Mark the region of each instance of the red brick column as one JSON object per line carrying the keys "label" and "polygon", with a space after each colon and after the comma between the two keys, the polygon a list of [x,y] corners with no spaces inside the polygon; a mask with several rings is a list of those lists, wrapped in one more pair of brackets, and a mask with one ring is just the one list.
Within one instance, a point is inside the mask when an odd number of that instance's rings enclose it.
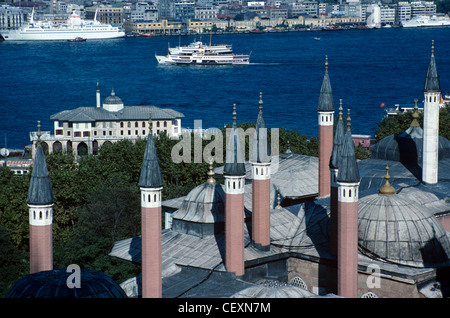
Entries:
{"label": "red brick column", "polygon": [[319,112],[319,197],[324,197],[330,195],[330,175],[329,166],[330,160],[333,144],[333,124],[334,112]]}
{"label": "red brick column", "polygon": [[236,276],[243,276],[245,271],[244,260],[244,195],[245,177],[234,177],[226,176],[225,181],[225,265],[228,272],[235,273]]}
{"label": "red brick column", "polygon": [[339,183],[338,222],[338,270],[338,295],[350,298],[357,298],[358,258],[358,189],[359,183],[348,183],[344,185]]}
{"label": "red brick column", "polygon": [[253,176],[252,185],[252,240],[254,245],[261,250],[270,250],[270,164],[260,164],[252,163]]}
{"label": "red brick column", "polygon": [[162,298],[162,261],[161,238],[161,219],[162,215],[161,204],[161,188],[157,189],[149,189],[141,188],[141,239],[142,245],[141,249],[142,265],[142,298]]}
{"label": "red brick column", "polygon": [[42,206],[29,205],[30,253],[30,273],[33,273],[42,271],[53,270],[53,247],[52,224],[52,205]]}

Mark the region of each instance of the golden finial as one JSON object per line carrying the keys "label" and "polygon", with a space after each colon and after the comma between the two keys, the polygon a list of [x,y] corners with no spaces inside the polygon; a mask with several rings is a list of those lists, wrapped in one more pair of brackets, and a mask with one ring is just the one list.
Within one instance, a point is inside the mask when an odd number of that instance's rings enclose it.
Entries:
{"label": "golden finial", "polygon": [[348,131],[352,130],[350,128],[351,124],[350,109],[348,109],[347,125],[347,131]]}
{"label": "golden finial", "polygon": [[419,99],[415,98],[414,101],[415,102],[414,111],[412,115],[413,120],[412,121],[410,126],[413,127],[418,127],[420,126],[418,120],[419,116],[418,112],[418,108],[417,104],[418,100]]}
{"label": "golden finial", "polygon": [[236,127],[236,114],[237,116],[236,109],[236,104],[234,104],[233,107],[233,127]]}
{"label": "golden finial", "polygon": [[149,123],[148,121],[149,129],[149,135],[152,135],[153,133],[152,127],[153,128],[151,112],[149,112]]}
{"label": "golden finial", "polygon": [[281,203],[280,205],[281,200],[280,193],[278,193],[277,196],[277,205],[275,209],[281,209]]}
{"label": "golden finial", "polygon": [[260,92],[259,108],[259,113],[262,114],[263,104],[262,96],[262,92]]}
{"label": "golden finial", "polygon": [[342,104],[342,99],[340,99],[339,114],[339,120],[342,120],[343,118],[343,111],[342,113],[343,109]]}
{"label": "golden finial", "polygon": [[213,184],[215,183],[215,179],[213,178],[214,174],[213,169],[213,164],[212,166],[213,161],[211,158],[209,161],[209,170],[207,174],[208,176],[207,184]]}
{"label": "golden finial", "polygon": [[326,57],[325,66],[325,71],[328,72],[328,57],[326,54],[325,59]]}
{"label": "golden finial", "polygon": [[389,182],[390,177],[388,172],[389,168],[389,166],[386,166],[386,174],[384,178],[386,180],[384,185],[380,187],[379,191],[379,195],[390,196],[394,195],[395,194],[395,190],[394,187],[391,186]]}

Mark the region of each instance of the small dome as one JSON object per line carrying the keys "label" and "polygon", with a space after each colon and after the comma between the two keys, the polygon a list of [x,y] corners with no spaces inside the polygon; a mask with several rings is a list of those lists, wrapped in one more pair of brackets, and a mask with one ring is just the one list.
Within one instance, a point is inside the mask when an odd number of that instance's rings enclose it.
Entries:
{"label": "small dome", "polygon": [[[374,145],[371,152],[371,158],[375,159],[379,159],[397,161],[408,164],[418,164],[422,163],[423,143],[423,129],[417,126],[411,126],[405,131],[399,134],[387,136]],[[442,136],[439,136],[439,150],[438,154],[439,160],[450,157],[450,141]]]}
{"label": "small dome", "polygon": [[449,261],[450,253],[450,242],[442,226],[433,214],[424,206],[418,206],[418,204],[405,199],[400,194],[392,195],[384,195],[374,194],[360,199],[358,206],[358,242],[361,253],[384,261],[418,267],[427,267],[442,264]]}
{"label": "small dome", "polygon": [[67,285],[67,279],[73,272],[68,272],[64,269],[57,269],[55,270],[38,272],[26,276],[18,281],[7,293],[6,298],[127,298],[126,294],[114,280],[102,272],[86,269],[80,269],[80,288],[69,288]]}
{"label": "small dome", "polygon": [[119,97],[115,95],[114,89],[112,89],[111,94],[111,95],[106,98],[103,103],[103,108],[110,111],[117,111],[123,108],[124,107],[124,103],[123,102]]}
{"label": "small dome", "polygon": [[225,195],[222,184],[216,183],[204,183],[191,190],[184,200],[179,210],[173,214],[173,219],[177,219],[192,222],[205,223],[224,222],[224,209]]}
{"label": "small dome", "polygon": [[302,288],[285,283],[276,281],[269,281],[255,286],[249,287],[236,293],[231,296],[231,298],[307,298],[314,297],[315,295],[306,290]]}

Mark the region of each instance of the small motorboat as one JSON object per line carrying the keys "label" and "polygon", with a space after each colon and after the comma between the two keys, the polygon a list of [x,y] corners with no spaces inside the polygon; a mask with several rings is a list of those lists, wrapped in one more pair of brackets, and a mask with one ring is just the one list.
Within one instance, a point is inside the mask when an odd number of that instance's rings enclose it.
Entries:
{"label": "small motorboat", "polygon": [[70,39],[67,41],[72,42],[83,42],[87,40],[85,38],[77,37],[73,39]]}

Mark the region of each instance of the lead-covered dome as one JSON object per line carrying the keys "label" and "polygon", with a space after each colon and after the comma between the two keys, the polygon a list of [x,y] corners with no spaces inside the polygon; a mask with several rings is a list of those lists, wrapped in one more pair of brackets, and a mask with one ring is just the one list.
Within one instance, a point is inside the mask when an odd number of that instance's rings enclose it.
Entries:
{"label": "lead-covered dome", "polygon": [[[388,136],[384,138],[374,145],[371,151],[371,157],[374,159],[381,159],[401,162],[407,164],[417,165],[422,163],[423,145],[423,130],[420,126],[418,120],[419,117],[417,103],[417,99],[415,99],[416,104],[412,115],[413,119],[409,128],[402,133]],[[442,136],[439,136],[438,143],[438,161],[450,157],[450,141]]]}
{"label": "lead-covered dome", "polygon": [[114,89],[112,89],[111,94],[111,95],[106,98],[103,103],[103,108],[109,111],[116,111],[120,110],[124,108],[124,104],[122,100],[117,96],[115,94]]}
{"label": "lead-covered dome", "polygon": [[400,194],[387,195],[373,194],[359,200],[358,225],[358,243],[361,253],[384,261],[418,267],[426,267],[439,265],[449,262],[450,252],[450,242],[442,226],[433,214],[427,208],[409,200],[404,199]]}
{"label": "lead-covered dome", "polygon": [[216,182],[213,176],[212,165],[210,165],[208,175],[209,177],[206,183],[204,183],[192,189],[183,201],[181,207],[172,215],[173,225],[173,230],[180,232],[198,236],[211,235],[219,232],[224,229],[225,215],[224,217],[225,193],[222,185]]}
{"label": "lead-covered dome", "polygon": [[67,281],[72,272],[68,272],[64,269],[55,269],[57,270],[43,271],[28,275],[19,280],[7,293],[6,298],[127,298],[126,294],[118,284],[110,277],[102,272],[88,269],[80,269],[80,288],[68,288]]}

